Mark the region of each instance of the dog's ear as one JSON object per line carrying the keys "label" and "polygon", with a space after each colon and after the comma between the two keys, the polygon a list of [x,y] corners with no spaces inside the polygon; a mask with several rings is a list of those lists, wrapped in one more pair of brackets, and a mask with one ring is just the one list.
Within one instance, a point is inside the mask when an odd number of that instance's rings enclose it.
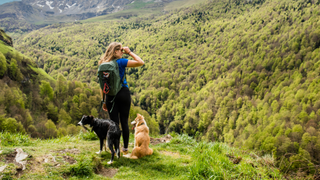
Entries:
{"label": "dog's ear", "polygon": [[137,117],[140,117],[141,116],[138,112],[137,115]]}
{"label": "dog's ear", "polygon": [[91,115],[87,116],[90,118],[90,123],[91,125],[94,121],[94,117]]}

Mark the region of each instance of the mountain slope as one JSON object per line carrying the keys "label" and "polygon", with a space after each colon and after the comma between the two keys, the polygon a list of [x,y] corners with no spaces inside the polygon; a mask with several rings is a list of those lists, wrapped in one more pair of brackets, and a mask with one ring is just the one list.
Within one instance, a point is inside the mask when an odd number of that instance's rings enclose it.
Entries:
{"label": "mountain slope", "polygon": [[[134,1],[130,0],[123,0],[119,1],[111,0],[56,0],[49,1],[45,0],[24,0],[22,1],[17,1],[0,5],[0,28],[4,29],[6,32],[10,33],[15,37],[30,31],[52,24],[56,23],[73,22],[86,19],[93,17],[101,17],[102,19],[106,18],[101,16],[124,11],[124,13],[119,13],[115,16],[108,16],[107,18],[112,19],[127,18],[139,16],[156,15],[161,14],[169,8],[174,9],[183,6],[188,6],[198,3],[202,1],[188,0],[178,0],[180,1],[173,0],[138,0]],[[177,1],[172,5],[172,1]]]}
{"label": "mountain slope", "polygon": [[[89,23],[77,23],[52,26],[29,34],[21,39],[18,45],[20,50],[37,58],[36,62],[55,78],[59,73],[70,79],[77,79],[94,86],[98,59],[110,42],[115,41],[121,42],[143,58],[146,63],[144,67],[130,69],[127,76],[134,103],[156,118],[163,133],[174,131],[179,133],[184,132],[197,138],[212,141],[222,141],[230,144],[273,154],[282,168],[286,168],[281,161],[284,155],[291,161],[304,159],[317,164],[320,160],[320,137],[319,123],[320,119],[319,50],[320,43],[319,18],[320,6],[317,2],[265,0],[244,1],[215,1],[207,2],[201,5],[178,10],[159,17],[139,18],[134,21],[124,20]],[[298,169],[307,166],[307,162],[295,163],[289,168]]]}

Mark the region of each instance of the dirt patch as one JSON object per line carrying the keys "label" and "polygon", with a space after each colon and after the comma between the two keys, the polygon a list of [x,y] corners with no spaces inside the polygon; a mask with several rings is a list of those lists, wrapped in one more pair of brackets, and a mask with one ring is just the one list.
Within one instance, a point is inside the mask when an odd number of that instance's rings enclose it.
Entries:
{"label": "dirt patch", "polygon": [[232,164],[239,164],[241,162],[242,158],[243,157],[238,156],[238,157],[228,154],[225,155],[230,158],[228,159],[234,163]]}
{"label": "dirt patch", "polygon": [[171,142],[169,141],[173,138],[169,135],[164,136],[166,137],[160,138],[154,138],[150,137],[150,144],[155,145],[161,143],[166,143]]}
{"label": "dirt patch", "polygon": [[62,154],[67,153],[75,154],[79,154],[80,152],[81,151],[75,148],[73,149],[66,149],[62,150],[52,151],[54,152]]}
{"label": "dirt patch", "polygon": [[110,168],[106,168],[102,167],[102,168],[96,171],[96,175],[97,174],[101,175],[105,177],[111,178],[116,174],[118,170],[116,169]]}
{"label": "dirt patch", "polygon": [[64,160],[70,164],[74,164],[78,162],[73,158],[69,156],[63,156]]}
{"label": "dirt patch", "polygon": [[11,153],[6,155],[5,158],[5,163],[7,164],[11,163],[15,163],[15,159],[17,152],[15,151]]}
{"label": "dirt patch", "polygon": [[12,163],[16,165],[16,172],[15,176],[18,178],[22,177],[21,176],[24,172],[22,167],[21,164],[20,164],[16,162],[16,157],[18,153],[16,150],[15,151],[9,154],[5,155],[5,163],[8,164]]}

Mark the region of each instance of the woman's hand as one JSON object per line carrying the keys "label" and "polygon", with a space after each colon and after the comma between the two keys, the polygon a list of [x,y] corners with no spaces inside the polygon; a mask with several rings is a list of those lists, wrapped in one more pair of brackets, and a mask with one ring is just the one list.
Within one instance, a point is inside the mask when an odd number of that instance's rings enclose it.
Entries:
{"label": "woman's hand", "polygon": [[132,51],[128,48],[130,47],[122,47],[121,51],[122,49],[122,53],[123,52],[126,54],[128,54]]}

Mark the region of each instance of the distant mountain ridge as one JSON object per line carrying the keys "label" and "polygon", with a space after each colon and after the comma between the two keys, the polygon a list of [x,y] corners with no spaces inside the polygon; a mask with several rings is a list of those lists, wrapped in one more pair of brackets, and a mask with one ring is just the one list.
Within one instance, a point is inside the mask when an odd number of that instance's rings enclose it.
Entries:
{"label": "distant mountain ridge", "polygon": [[27,0],[23,0],[22,2],[29,5],[33,6],[34,8],[38,8],[42,10],[43,12],[57,16],[58,15],[76,14],[89,13],[93,13],[101,15],[102,14],[106,14],[111,12],[115,12],[123,9],[125,5],[132,3],[135,0],[79,0]]}
{"label": "distant mountain ridge", "polygon": [[[91,0],[93,1],[85,0],[53,0],[49,1],[45,0],[24,0],[22,1],[13,2],[0,5],[0,20],[2,21],[8,18],[15,20],[19,20],[26,21],[30,23],[34,23],[34,22],[51,20],[61,22],[67,21],[73,14],[72,20],[80,20],[85,19],[96,16],[104,15],[110,13],[116,12],[124,9],[125,5],[129,4],[133,2],[132,0],[122,0],[118,1],[114,0]],[[57,16],[62,16],[58,19],[51,19]],[[62,17],[67,16],[69,17]]]}
{"label": "distant mountain ridge", "polygon": [[[129,9],[133,9],[138,10],[152,8],[154,13],[154,8],[160,8],[175,0],[104,0],[22,0],[20,1],[14,1],[0,5],[0,28],[4,29],[7,32],[13,32],[21,34],[43,27],[50,24],[68,22],[73,22],[90,18],[109,14]],[[123,17],[126,18],[133,16],[131,15],[127,15]],[[187,2],[189,0],[183,0]]]}

